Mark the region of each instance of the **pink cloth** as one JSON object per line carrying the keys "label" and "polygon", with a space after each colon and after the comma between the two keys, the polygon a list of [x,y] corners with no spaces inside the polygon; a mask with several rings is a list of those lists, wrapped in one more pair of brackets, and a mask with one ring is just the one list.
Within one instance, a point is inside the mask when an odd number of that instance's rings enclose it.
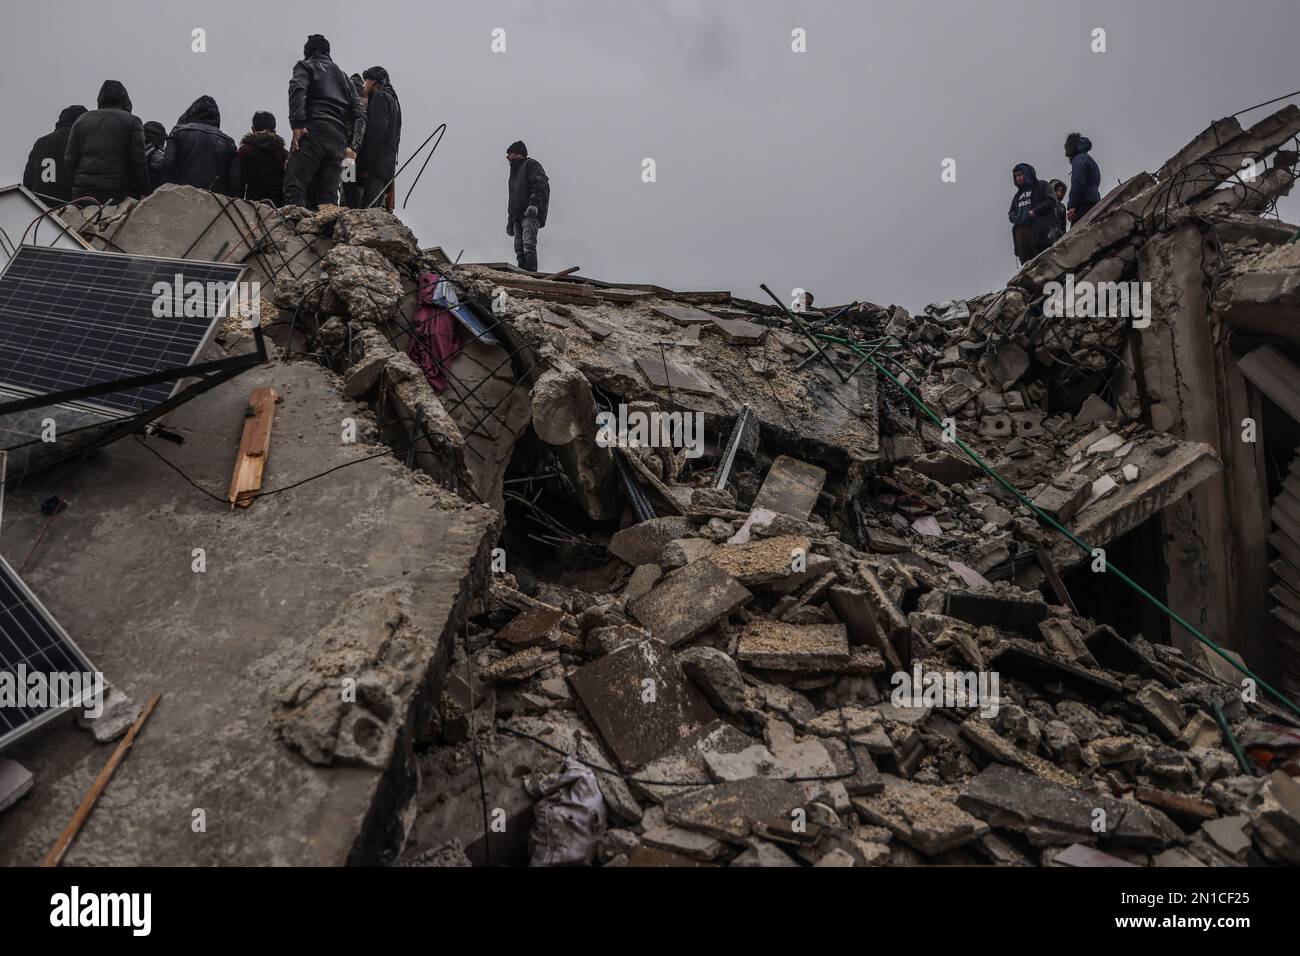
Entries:
{"label": "pink cloth", "polygon": [[424,272],[419,275],[418,307],[414,319],[413,335],[408,345],[408,354],[423,370],[432,388],[439,394],[447,386],[445,368],[458,349],[456,338],[456,321],[449,311],[434,301],[434,293],[442,277],[432,272]]}

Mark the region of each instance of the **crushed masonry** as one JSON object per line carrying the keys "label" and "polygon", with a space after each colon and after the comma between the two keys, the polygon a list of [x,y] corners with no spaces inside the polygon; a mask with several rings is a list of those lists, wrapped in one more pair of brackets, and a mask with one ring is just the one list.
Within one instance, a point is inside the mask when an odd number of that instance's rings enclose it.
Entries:
{"label": "crushed masonry", "polygon": [[[82,465],[97,479],[133,470],[133,483],[80,504],[111,510],[142,567],[190,522],[248,561],[230,580],[250,618],[267,617],[266,646],[202,646],[174,681],[193,695],[192,724],[211,732],[214,766],[246,760],[249,778],[280,794],[262,818],[236,813],[242,857],[193,859],[181,843],[136,847],[139,829],[116,821],[87,831],[70,852],[72,862],[381,862],[415,866],[524,864],[537,853],[535,786],[576,757],[607,820],[591,857],[604,866],[1216,866],[1300,863],[1300,720],[1270,689],[1300,693],[1300,474],[1286,472],[1300,402],[1290,373],[1300,362],[1296,229],[1261,215],[1293,182],[1300,111],[1289,106],[1249,128],[1224,120],[1194,138],[1156,173],[1131,176],[999,291],[910,311],[866,302],[804,312],[736,296],[452,261],[382,210],[280,208],[234,200],[225,216],[211,193],[175,186],[66,222],[96,249],[245,262],[265,289],[261,320],[273,360],[247,377],[282,394],[263,483],[270,493],[315,470],[353,463],[336,485],[305,484],[303,508],[289,495],[257,499],[239,514],[204,513],[192,490],[132,441]],[[32,862],[67,815],[24,797],[33,781],[77,763],[75,728],[54,728],[48,745],[0,761],[0,862]],[[225,385],[175,414],[192,438],[167,456],[211,485],[218,458],[228,480],[246,402]],[[180,735],[164,707],[131,758],[142,787],[186,791],[191,771],[160,741]],[[1052,296],[1102,283],[1150,289],[1148,306],[1128,316],[1097,314]],[[202,693],[232,659],[242,675],[275,676],[265,700],[208,705]],[[291,573],[321,597],[309,610],[271,580],[297,548],[327,560]],[[420,326],[422,280],[455,328],[454,349],[440,353]],[[1268,166],[1256,182],[1213,189],[1224,160],[1245,150]],[[118,711],[128,715],[147,690],[122,673]],[[66,571],[89,579],[106,546],[93,544]],[[103,596],[117,630],[131,633],[137,610]],[[250,336],[234,322],[218,335],[218,349],[236,351]],[[121,497],[172,494],[159,516]],[[150,672],[145,646],[135,656],[99,655]],[[483,828],[484,804],[501,810],[505,828]],[[57,608],[73,628],[93,630],[84,613]],[[142,808],[148,820],[176,810],[162,798]],[[358,429],[357,445],[337,442],[343,419]],[[310,450],[325,432],[330,446],[312,470]],[[1238,442],[1242,421],[1255,415],[1258,435]],[[161,630],[173,613],[151,604]]]}

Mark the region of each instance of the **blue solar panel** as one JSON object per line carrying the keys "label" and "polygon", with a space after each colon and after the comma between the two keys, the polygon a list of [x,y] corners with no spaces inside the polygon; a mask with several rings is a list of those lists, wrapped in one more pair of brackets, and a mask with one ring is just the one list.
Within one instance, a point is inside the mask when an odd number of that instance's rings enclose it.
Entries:
{"label": "blue solar panel", "polygon": [[0,557],[0,750],[28,731],[53,718],[67,708],[81,706],[95,689],[93,680],[94,668],[4,559]]}
{"label": "blue solar panel", "polygon": [[[156,286],[197,283],[204,289],[237,282],[244,269],[242,265],[133,256],[22,245],[0,277],[0,387],[15,393],[40,395],[105,383],[193,364],[221,317],[215,305],[205,305],[200,315],[155,316]],[[116,414],[142,412],[168,399],[179,386],[179,381],[167,381],[87,398],[83,404]]]}

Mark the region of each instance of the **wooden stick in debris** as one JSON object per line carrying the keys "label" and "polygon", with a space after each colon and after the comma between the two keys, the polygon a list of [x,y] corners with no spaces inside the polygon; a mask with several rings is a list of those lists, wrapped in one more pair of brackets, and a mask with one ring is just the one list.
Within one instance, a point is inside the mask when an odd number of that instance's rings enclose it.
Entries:
{"label": "wooden stick in debris", "polygon": [[560,278],[577,272],[582,267],[578,266],[574,266],[542,277],[543,280],[551,280]]}
{"label": "wooden stick in debris", "polygon": [[43,861],[42,867],[56,867],[84,824],[113,775],[117,767],[123,760],[138,734],[160,700],[161,694],[155,694],[149,701],[96,778],[70,822]]}
{"label": "wooden stick in debris", "polygon": [[1045,548],[1038,548],[1037,553],[1037,558],[1047,577],[1049,582],[1059,601],[1071,610],[1073,614],[1078,615],[1078,610],[1061,577],[1057,568]]}
{"label": "wooden stick in debris", "polygon": [[275,391],[270,388],[260,388],[253,391],[250,397],[246,419],[230,488],[229,497],[231,508],[250,506],[257,492],[261,489],[269,445],[277,398]]}

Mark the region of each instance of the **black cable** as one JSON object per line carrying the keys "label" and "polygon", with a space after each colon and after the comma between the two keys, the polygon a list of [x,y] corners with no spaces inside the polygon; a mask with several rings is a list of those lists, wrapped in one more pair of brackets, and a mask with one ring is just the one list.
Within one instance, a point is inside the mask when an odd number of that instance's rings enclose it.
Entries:
{"label": "black cable", "polygon": [[1286,99],[1300,95],[1300,90],[1274,98],[1228,115],[1231,117],[1235,117],[1243,113]]}

